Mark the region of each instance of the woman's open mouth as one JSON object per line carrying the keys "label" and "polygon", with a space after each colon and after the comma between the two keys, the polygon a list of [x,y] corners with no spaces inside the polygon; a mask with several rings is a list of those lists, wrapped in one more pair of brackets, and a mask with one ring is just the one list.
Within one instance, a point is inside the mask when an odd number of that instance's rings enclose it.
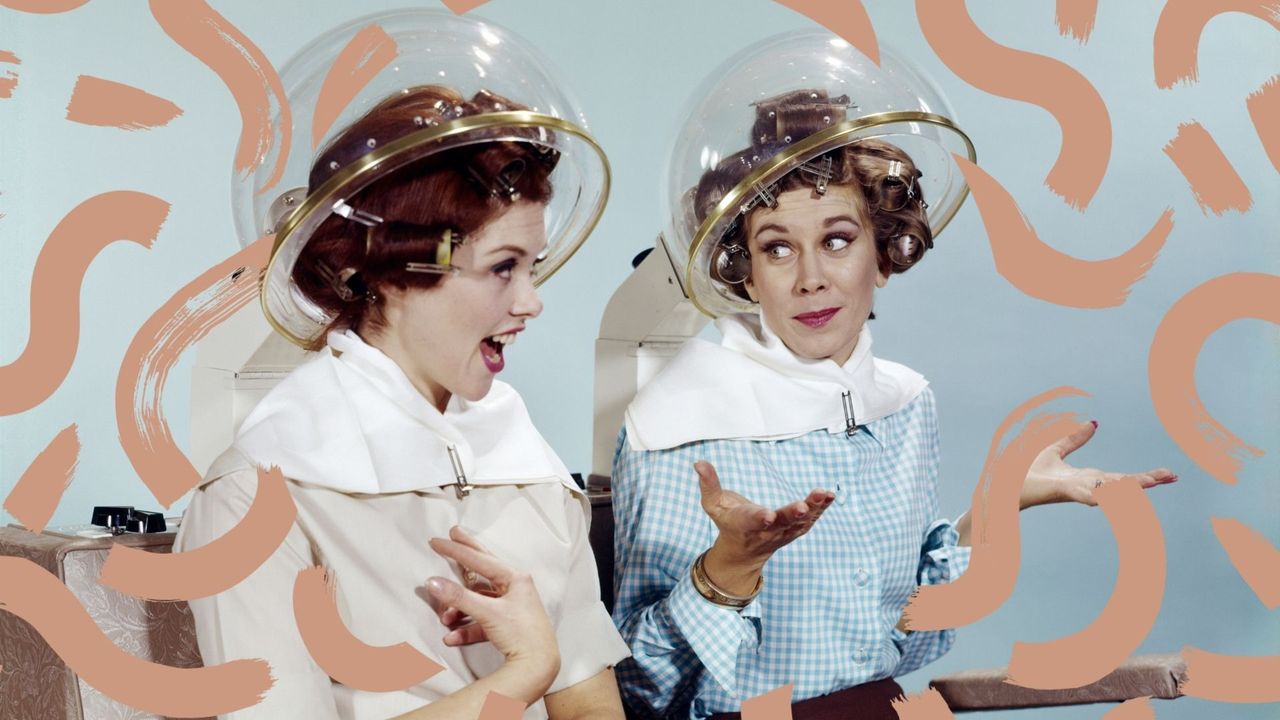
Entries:
{"label": "woman's open mouth", "polygon": [[797,315],[792,318],[811,328],[818,328],[823,326],[828,322],[839,312],[840,308],[836,307],[813,312],[804,313]]}
{"label": "woman's open mouth", "polygon": [[515,342],[516,332],[510,332],[485,338],[480,345],[481,355],[484,362],[489,371],[496,374],[505,367],[505,361],[503,355],[504,347]]}

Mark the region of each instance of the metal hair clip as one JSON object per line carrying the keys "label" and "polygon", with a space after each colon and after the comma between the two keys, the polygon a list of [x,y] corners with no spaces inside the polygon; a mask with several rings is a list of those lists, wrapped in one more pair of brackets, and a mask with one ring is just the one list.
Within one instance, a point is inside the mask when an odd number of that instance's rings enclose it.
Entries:
{"label": "metal hair clip", "polygon": [[359,298],[369,299],[368,291],[359,275],[359,271],[355,268],[349,267],[336,272],[326,263],[319,260],[316,264],[316,268],[322,279],[332,288],[343,302],[352,302]]}
{"label": "metal hair clip", "polygon": [[423,273],[446,274],[456,273],[459,269],[451,265],[453,247],[465,244],[466,240],[465,235],[447,228],[442,234],[440,239],[436,246],[436,253],[435,262],[431,263],[417,262],[408,262],[405,266],[406,272]]}
{"label": "metal hair clip", "polygon": [[777,206],[777,199],[774,193],[774,186],[764,186],[758,181],[752,184],[752,188],[755,194],[749,203],[748,210],[761,203],[774,210]]}
{"label": "metal hair clip", "polygon": [[488,190],[491,196],[497,197],[505,195],[513,202],[520,199],[520,195],[516,188],[515,184],[523,174],[525,169],[525,162],[518,158],[511,161],[491,178],[486,178],[482,172],[473,166],[468,166],[467,171],[471,178],[479,185]]}
{"label": "metal hair clip", "polygon": [[815,164],[812,160],[802,163],[797,169],[804,173],[815,177],[815,189],[819,196],[823,196],[827,190],[829,181],[834,177],[833,162],[830,155],[824,155],[820,164]]}
{"label": "metal hair clip", "polygon": [[346,203],[345,200],[337,200],[332,207],[332,212],[346,219],[359,223],[368,227],[372,227],[383,222],[383,218],[374,214],[358,210]]}

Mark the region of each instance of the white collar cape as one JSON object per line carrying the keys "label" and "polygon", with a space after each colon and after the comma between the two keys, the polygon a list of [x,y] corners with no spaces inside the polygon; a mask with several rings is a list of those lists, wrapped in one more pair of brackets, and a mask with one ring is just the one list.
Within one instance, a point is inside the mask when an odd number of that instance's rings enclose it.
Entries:
{"label": "white collar cape", "polygon": [[657,376],[642,388],[626,411],[625,422],[629,445],[636,450],[668,449],[694,441],[728,439],[779,440],[822,429],[833,433],[847,430],[842,393],[850,392],[855,423],[862,426],[897,412],[915,399],[928,384],[922,376],[906,366],[872,357],[870,329],[864,324],[851,357],[841,366],[832,361],[798,358],[764,322],[762,317],[754,314],[724,316],[715,322],[723,337],[719,345],[693,337]]}
{"label": "white collar cape", "polygon": [[443,414],[414,387],[394,361],[349,330],[328,335],[329,351],[295,369],[263,398],[243,422],[233,445],[259,466],[279,466],[286,478],[351,494],[376,494],[418,491],[456,484],[455,471],[449,450],[452,446],[470,485],[532,484],[557,481],[576,491],[567,469],[533,425],[522,399],[510,385],[495,381],[488,395],[475,403],[453,396]]}

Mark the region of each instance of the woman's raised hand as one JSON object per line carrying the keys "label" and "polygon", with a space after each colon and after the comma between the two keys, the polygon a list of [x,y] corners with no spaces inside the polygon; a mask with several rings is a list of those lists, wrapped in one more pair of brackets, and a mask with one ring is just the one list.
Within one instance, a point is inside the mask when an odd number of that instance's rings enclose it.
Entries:
{"label": "woman's raised hand", "polygon": [[1062,502],[1077,502],[1093,506],[1097,504],[1092,491],[1104,483],[1128,477],[1136,477],[1144,489],[1175,482],[1178,476],[1166,468],[1158,468],[1138,473],[1110,472],[1092,468],[1077,468],[1066,463],[1065,458],[1088,442],[1096,432],[1097,422],[1087,423],[1079,430],[1063,438],[1041,451],[1030,467],[1020,495],[1020,510],[1038,505]]}
{"label": "woman's raised hand", "polygon": [[559,671],[560,661],[556,637],[532,579],[527,573],[516,571],[499,561],[460,527],[450,529],[450,539],[432,538],[429,545],[439,554],[455,561],[467,572],[476,573],[489,583],[480,591],[469,589],[443,577],[431,577],[427,583],[428,590],[440,609],[441,619],[450,630],[444,637],[445,645],[462,645],[488,640],[505,656],[507,663],[520,665],[532,677],[544,678],[547,688]]}
{"label": "woman's raised hand", "polygon": [[727,591],[746,595],[750,593],[764,565],[774,552],[803,535],[810,529],[834,499],[834,493],[820,489],[812,490],[806,498],[773,510],[754,503],[740,495],[722,488],[715,469],[709,462],[700,461],[694,465],[700,481],[702,507],[720,531],[718,537],[705,559],[706,572],[717,585]]}

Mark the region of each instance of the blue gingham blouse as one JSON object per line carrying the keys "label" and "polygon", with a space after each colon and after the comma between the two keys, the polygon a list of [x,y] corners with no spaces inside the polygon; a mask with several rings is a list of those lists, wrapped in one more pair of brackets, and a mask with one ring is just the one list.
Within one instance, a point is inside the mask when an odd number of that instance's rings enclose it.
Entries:
{"label": "blue gingham blouse", "polygon": [[[936,408],[931,390],[927,389],[900,411],[858,429],[852,436],[819,430],[781,441],[711,440],[655,451],[633,451],[622,430],[615,455],[612,480],[615,521],[615,605],[612,616],[634,656],[616,667],[621,688],[629,703],[661,717],[704,718],[715,713],[740,711],[741,702],[792,682],[794,702],[914,670],[943,655],[954,641],[954,630],[904,633],[895,628],[911,592],[919,585],[948,583],[968,567],[970,548],[955,545],[959,536],[949,521],[938,519],[936,488],[939,458]],[[714,464],[723,487],[773,509],[805,497],[813,487],[834,491],[837,499],[807,534],[779,550],[765,566],[763,591],[741,612],[721,608],[700,597],[690,581],[691,564],[714,542],[718,531],[701,507],[699,484],[692,464],[702,458]]]}

